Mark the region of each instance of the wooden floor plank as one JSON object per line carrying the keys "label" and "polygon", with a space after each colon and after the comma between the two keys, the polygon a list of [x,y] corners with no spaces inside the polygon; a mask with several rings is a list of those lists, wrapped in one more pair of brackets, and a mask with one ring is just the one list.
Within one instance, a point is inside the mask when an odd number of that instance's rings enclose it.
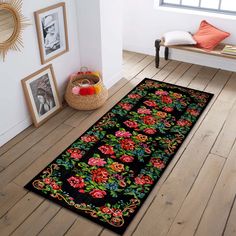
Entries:
{"label": "wooden floor plank", "polygon": [[71,225],[74,223],[77,217],[78,216],[74,213],[64,208],[58,212],[57,216],[52,219],[37,235],[40,236],[51,236],[55,235],[59,236],[63,236]]}
{"label": "wooden floor plank", "polygon": [[0,187],[1,187],[8,183],[16,177],[29,166],[38,158],[57,142],[70,131],[72,130],[72,127],[62,124],[53,131],[47,136],[35,145],[30,149],[23,154],[20,158],[15,161],[3,171],[0,174],[0,179],[2,180],[0,183]]}
{"label": "wooden floor plank", "polygon": [[15,145],[21,141],[30,134],[34,131],[35,131],[36,128],[35,127],[31,125],[16,136],[1,147],[0,148],[0,156],[2,155],[10,149]]}
{"label": "wooden floor plank", "polygon": [[187,63],[181,63],[177,68],[175,71],[175,73],[173,73],[169,76],[168,77],[165,81],[165,82],[174,84],[184,75],[186,71],[188,71],[191,66],[191,64]]}
{"label": "wooden floor plank", "polygon": [[101,236],[118,236],[120,235],[110,230],[106,229],[104,229],[101,234]]}
{"label": "wooden floor plank", "polygon": [[33,193],[29,193],[26,195],[0,219],[0,228],[1,236],[7,236],[11,234],[31,213],[42,203],[43,199],[35,194]]}
{"label": "wooden floor plank", "polygon": [[[227,71],[223,70],[219,70],[215,76],[213,78],[208,84],[205,90],[207,92],[214,94],[214,95],[213,99],[217,99],[217,96],[222,89],[224,90],[224,87],[230,79],[234,79],[232,77],[232,72]],[[227,89],[229,89],[228,86]]]}
{"label": "wooden floor plank", "polygon": [[128,60],[133,57],[136,53],[127,51],[123,51],[122,58],[123,56],[123,63],[122,61],[123,65],[128,63]]}
{"label": "wooden floor plank", "polygon": [[[236,121],[235,123],[236,117],[236,102],[231,112],[229,114],[222,130],[219,135],[213,148],[211,152],[224,157],[227,158],[229,154],[236,139]],[[236,76],[233,77],[236,79]]]}
{"label": "wooden floor plank", "polygon": [[138,74],[134,77],[141,78],[152,78],[164,68],[164,67],[170,62],[162,59],[160,60],[160,64],[158,68],[155,67],[155,61],[154,61],[151,63],[146,67]]}
{"label": "wooden floor plank", "polygon": [[227,160],[220,177],[215,188],[208,204],[196,231],[195,235],[200,236],[204,235],[215,236],[222,235],[228,217],[232,206],[234,202],[236,190],[236,158],[235,160],[236,152],[236,145],[235,144]]}
{"label": "wooden floor plank", "polygon": [[36,236],[55,215],[59,210],[60,208],[58,205],[54,204],[49,201],[44,201],[20,226],[10,235],[15,236]]}
{"label": "wooden floor plank", "polygon": [[152,79],[156,79],[156,80],[160,81],[164,80],[167,76],[169,76],[171,72],[172,72],[177,68],[180,63],[181,62],[175,61],[170,61],[167,65],[163,67],[161,71],[158,71],[160,72],[156,74]]}
{"label": "wooden floor plank", "polygon": [[201,171],[192,188],[188,194],[175,219],[167,235],[170,236],[179,236],[177,235],[185,236],[189,236],[193,235],[198,225],[198,223],[207,204],[213,190],[223,167],[225,161],[226,160],[218,156],[215,156],[210,154],[207,159],[203,166]]}
{"label": "wooden floor plank", "polygon": [[200,71],[196,77],[192,80],[188,87],[193,88],[198,90],[202,90],[202,88],[206,87],[211,80],[216,74],[218,71],[217,69],[213,68],[206,67],[202,67]]}
{"label": "wooden floor plank", "polygon": [[66,236],[77,236],[79,231],[79,236],[94,236],[99,235],[103,228],[100,226],[82,217],[78,217],[78,218],[74,223],[68,230],[65,235]]}
{"label": "wooden floor plank", "polygon": [[[152,235],[157,229],[160,235],[166,235],[189,190],[190,190],[214,142],[236,98],[232,99],[233,94],[231,90],[236,89],[236,80],[231,79],[212,107],[204,121],[202,123],[195,135],[182,155],[181,158],[170,175],[161,188],[156,198],[135,232],[134,235],[141,235],[148,234]],[[232,101],[228,101],[230,96]]]}
{"label": "wooden floor plank", "polygon": [[123,72],[123,76],[128,79],[131,78],[135,77],[136,75],[140,73],[141,69],[142,70],[154,61],[154,57],[152,56],[146,56],[146,57],[134,66],[128,70],[127,70]]}
{"label": "wooden floor plank", "polygon": [[198,74],[201,71],[202,67],[203,66],[196,65],[192,65],[189,69],[176,83],[177,85],[181,86],[185,86],[185,87],[189,85],[191,82]]}
{"label": "wooden floor plank", "polygon": [[139,53],[135,53],[132,57],[125,61],[127,62],[125,63],[122,68],[123,72],[128,71],[130,69],[145,58],[147,55]]}
{"label": "wooden floor plank", "polygon": [[25,195],[26,195],[27,191],[17,185],[13,183],[9,183],[11,184],[8,184],[3,188],[0,190],[0,218],[5,214],[6,214],[8,210],[12,207]]}
{"label": "wooden floor plank", "polygon": [[236,235],[236,226],[235,222],[236,216],[236,206],[235,201],[236,199],[234,199],[234,203],[231,210],[227,223],[225,226],[225,228],[223,234],[225,236],[231,236]]}
{"label": "wooden floor plank", "polygon": [[51,132],[57,128],[62,122],[75,112],[72,108],[67,107],[62,110],[62,111],[52,118],[47,122],[30,134],[19,143],[18,143],[12,148],[1,156],[0,157],[0,166],[5,167],[12,163],[14,161],[18,158],[29,149],[36,144]]}

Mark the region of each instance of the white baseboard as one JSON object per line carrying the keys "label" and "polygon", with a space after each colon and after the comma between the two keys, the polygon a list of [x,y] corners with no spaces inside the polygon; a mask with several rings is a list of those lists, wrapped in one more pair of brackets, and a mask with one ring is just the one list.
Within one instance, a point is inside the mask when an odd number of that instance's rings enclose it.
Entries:
{"label": "white baseboard", "polygon": [[18,134],[28,127],[32,124],[31,118],[30,117],[18,123],[14,126],[6,131],[4,133],[0,134],[0,147],[16,136]]}

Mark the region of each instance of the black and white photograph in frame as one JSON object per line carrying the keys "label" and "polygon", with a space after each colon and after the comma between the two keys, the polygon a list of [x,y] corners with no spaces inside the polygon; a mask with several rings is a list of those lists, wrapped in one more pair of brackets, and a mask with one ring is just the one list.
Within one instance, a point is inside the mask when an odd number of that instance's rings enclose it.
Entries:
{"label": "black and white photograph in frame", "polygon": [[46,16],[41,19],[41,24],[43,32],[43,44],[45,52],[46,57],[47,56],[55,51],[56,51],[63,47],[64,43],[63,40],[60,40],[60,35],[58,17],[58,13],[53,13]]}
{"label": "black and white photograph in frame", "polygon": [[41,59],[41,63],[44,64],[58,56],[59,56],[68,51],[68,40],[67,25],[66,14],[65,3],[60,3],[55,5],[45,8],[35,12],[35,19],[37,30],[38,40],[40,52]]}
{"label": "black and white photograph in frame", "polygon": [[35,126],[37,127],[46,121],[58,111],[62,108],[61,102],[58,95],[58,91],[52,65],[46,67],[22,80],[22,83],[28,106]]}
{"label": "black and white photograph in frame", "polygon": [[42,75],[42,76],[31,82],[29,84],[36,107],[39,118],[48,112],[50,112],[55,106],[55,100],[53,96],[52,85],[49,79],[49,74],[47,73],[45,74]]}

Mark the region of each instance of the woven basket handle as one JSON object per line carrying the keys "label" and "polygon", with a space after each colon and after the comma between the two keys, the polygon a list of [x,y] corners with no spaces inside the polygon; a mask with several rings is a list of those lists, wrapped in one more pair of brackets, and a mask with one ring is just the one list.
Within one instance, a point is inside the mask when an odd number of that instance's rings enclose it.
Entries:
{"label": "woven basket handle", "polygon": [[78,73],[80,72],[85,73],[89,71],[88,69],[89,68],[84,66],[82,67],[81,67],[79,72]]}
{"label": "woven basket handle", "polygon": [[91,85],[91,83],[88,79],[84,79],[80,82],[80,86],[83,87]]}

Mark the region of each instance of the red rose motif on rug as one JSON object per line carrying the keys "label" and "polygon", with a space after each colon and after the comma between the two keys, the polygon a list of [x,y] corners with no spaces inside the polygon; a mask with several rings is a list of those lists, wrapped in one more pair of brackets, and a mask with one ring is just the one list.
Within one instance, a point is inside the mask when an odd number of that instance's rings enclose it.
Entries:
{"label": "red rose motif on rug", "polygon": [[130,120],[128,120],[124,122],[125,125],[130,128],[137,128],[138,126],[137,122]]}
{"label": "red rose motif on rug", "polygon": [[107,194],[105,191],[97,189],[95,189],[93,190],[89,193],[93,198],[104,198]]}
{"label": "red rose motif on rug", "polygon": [[152,128],[148,128],[144,129],[144,132],[147,134],[155,134],[156,132],[156,130]]}
{"label": "red rose motif on rug", "polygon": [[162,160],[154,158],[153,157],[150,161],[154,167],[155,167],[159,169],[163,169],[165,166],[164,162]]}
{"label": "red rose motif on rug", "polygon": [[152,125],[156,123],[156,119],[152,116],[148,115],[144,117],[143,118],[143,122],[148,125]]}
{"label": "red rose motif on rug", "polygon": [[142,97],[138,94],[131,94],[127,96],[132,99],[138,99]]}
{"label": "red rose motif on rug", "polygon": [[168,96],[163,96],[162,98],[162,102],[168,104],[172,103],[172,99]]}
{"label": "red rose motif on rug", "polygon": [[136,111],[140,114],[151,114],[151,110],[149,109],[144,108],[140,108]]}
{"label": "red rose motif on rug", "polygon": [[132,105],[128,103],[119,103],[120,106],[124,109],[128,111],[132,109]]}
{"label": "red rose motif on rug", "polygon": [[75,188],[83,188],[85,185],[84,180],[80,177],[73,176],[68,179],[67,180],[72,187]]}
{"label": "red rose motif on rug", "polygon": [[82,136],[81,139],[82,140],[85,142],[96,142],[97,140],[96,136],[86,135],[88,136]]}
{"label": "red rose motif on rug", "polygon": [[106,145],[104,145],[98,148],[102,153],[110,155],[115,153],[114,152],[114,151],[112,146]]}
{"label": "red rose motif on rug", "polygon": [[75,148],[76,149],[68,149],[67,152],[70,153],[71,158],[76,159],[81,159],[82,158],[82,154],[80,150]]}
{"label": "red rose motif on rug", "polygon": [[150,107],[156,107],[157,106],[156,102],[151,100],[148,100],[144,102],[144,104]]}
{"label": "red rose motif on rug", "polygon": [[124,139],[119,143],[121,143],[121,147],[125,150],[134,150],[135,146],[135,143],[130,139]]}
{"label": "red rose motif on rug", "polygon": [[115,136],[118,137],[123,137],[128,138],[132,136],[133,135],[129,132],[125,131],[116,131]]}
{"label": "red rose motif on rug", "polygon": [[97,183],[106,183],[108,179],[109,175],[108,171],[106,170],[108,169],[102,168],[98,168],[97,170],[93,170],[91,171],[92,177],[92,181],[96,182]]}
{"label": "red rose motif on rug", "polygon": [[88,162],[89,165],[94,166],[103,166],[107,163],[104,159],[100,158],[90,158]]}
{"label": "red rose motif on rug", "polygon": [[130,163],[134,161],[134,157],[133,156],[123,155],[122,155],[120,159],[122,162]]}
{"label": "red rose motif on rug", "polygon": [[150,176],[146,176],[142,175],[140,177],[136,177],[135,179],[135,183],[139,185],[149,184],[153,184],[153,180]]}

